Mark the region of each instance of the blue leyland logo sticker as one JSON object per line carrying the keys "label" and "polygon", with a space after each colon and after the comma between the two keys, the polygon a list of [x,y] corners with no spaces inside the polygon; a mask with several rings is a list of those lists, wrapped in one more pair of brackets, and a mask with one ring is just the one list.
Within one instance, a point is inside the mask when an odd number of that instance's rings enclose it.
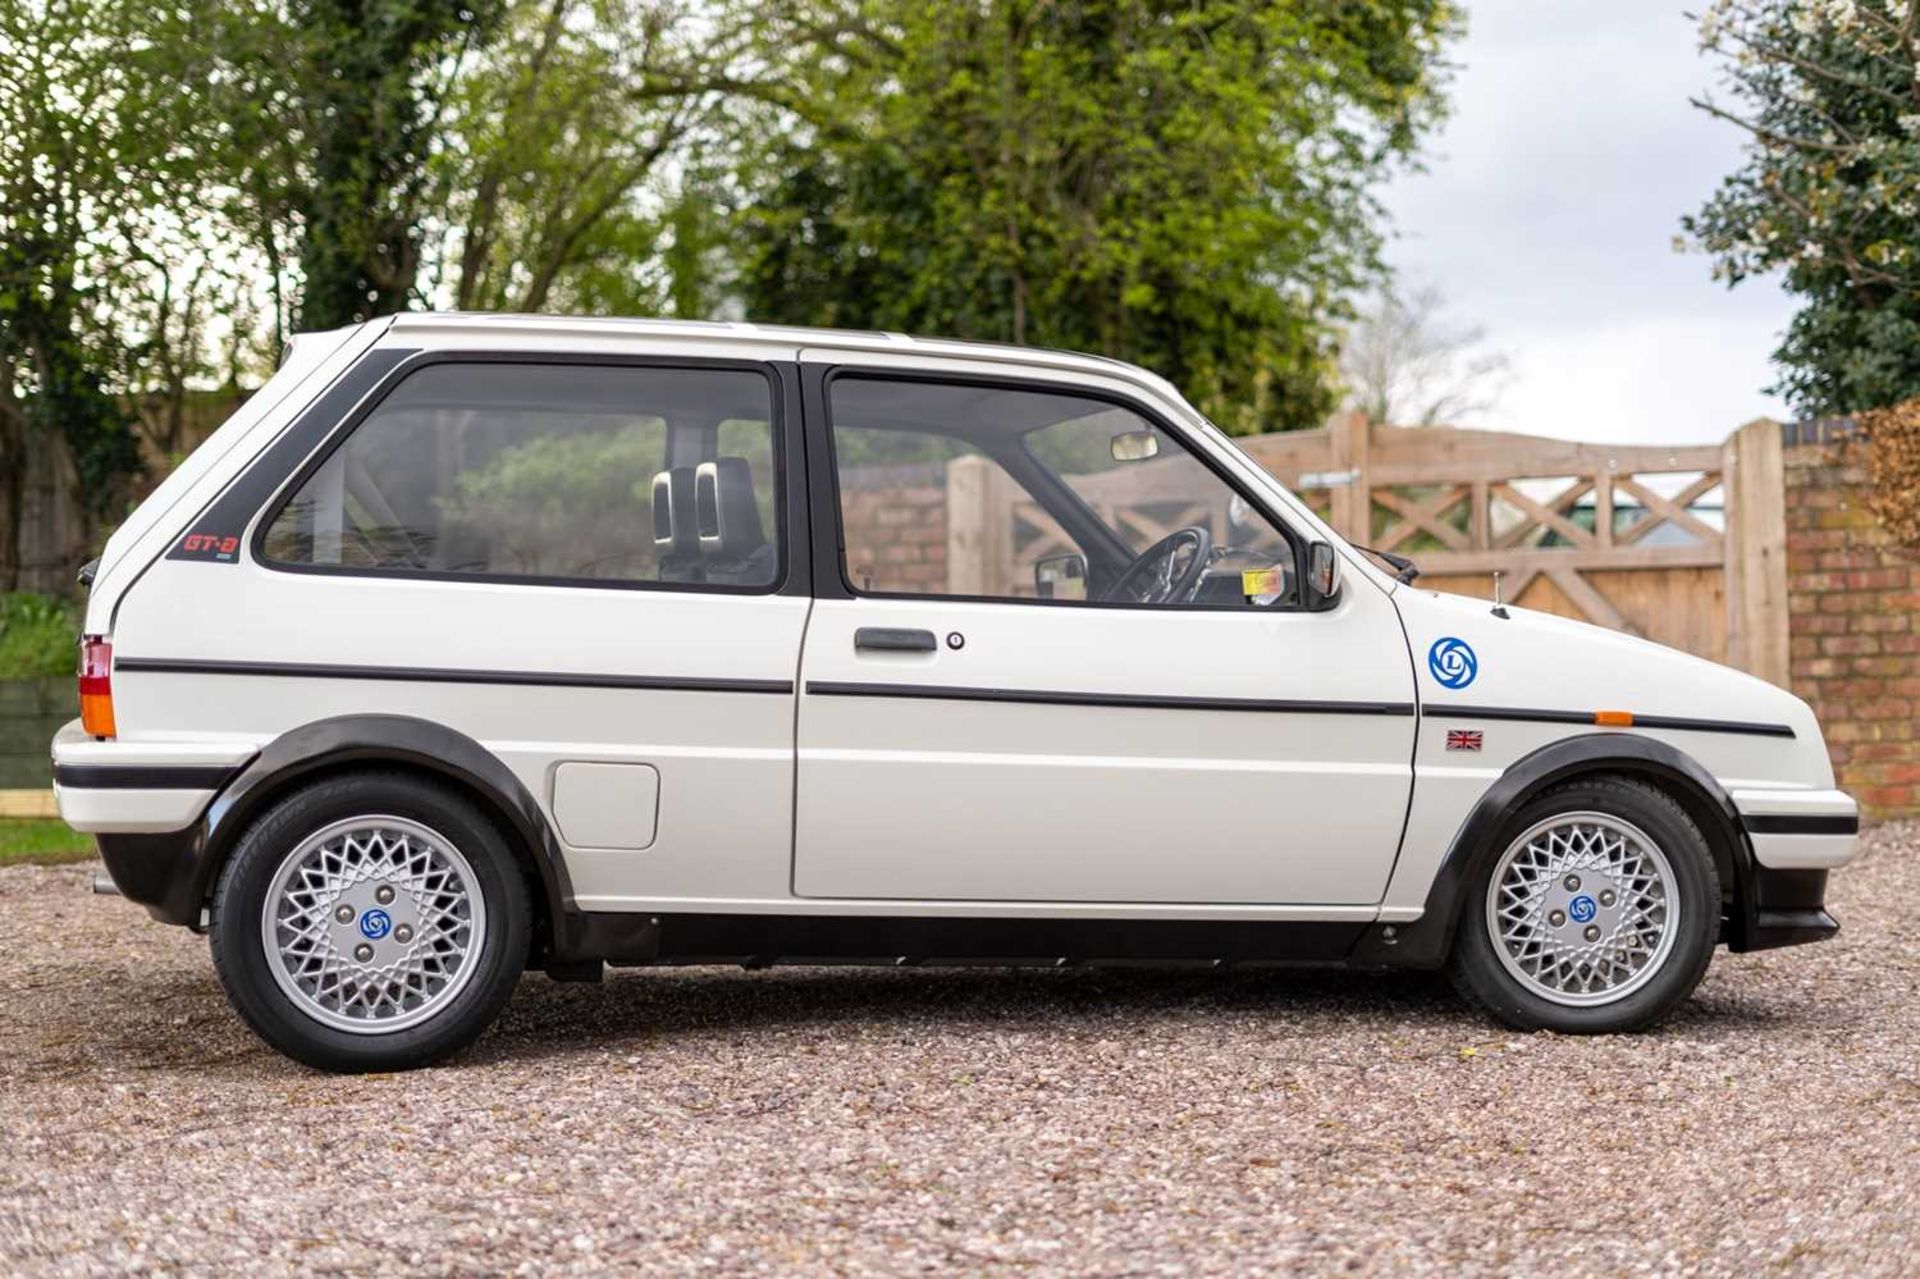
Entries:
{"label": "blue leyland logo sticker", "polygon": [[367,911],[360,917],[359,928],[363,935],[370,940],[381,940],[391,931],[391,919],[386,911],[376,908]]}
{"label": "blue leyland logo sticker", "polygon": [[1464,641],[1455,637],[1443,637],[1435,642],[1429,650],[1428,661],[1430,672],[1438,683],[1449,689],[1461,689],[1471,684],[1477,674],[1477,659],[1471,647]]}
{"label": "blue leyland logo sticker", "polygon": [[1597,904],[1594,898],[1584,893],[1573,898],[1568,905],[1568,913],[1574,921],[1583,924],[1592,920],[1597,912]]}

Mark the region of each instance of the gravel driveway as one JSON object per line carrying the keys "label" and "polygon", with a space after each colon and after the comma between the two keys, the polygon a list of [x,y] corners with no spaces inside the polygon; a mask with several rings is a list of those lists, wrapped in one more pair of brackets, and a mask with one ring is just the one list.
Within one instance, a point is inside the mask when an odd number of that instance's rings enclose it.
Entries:
{"label": "gravel driveway", "polygon": [[92,866],[0,872],[0,1273],[120,1269],[468,1273],[484,1270],[907,1273],[962,1270],[1163,1274],[1252,1270],[1915,1273],[1920,1266],[1920,826],[1876,830],[1864,861],[1835,879],[1842,936],[1812,949],[1718,959],[1693,1003],[1661,1033],[1598,1040],[1505,1034],[1467,1014],[1431,977],[869,970],[688,970],[614,974],[601,988],[527,980],[499,1027],[454,1066],[409,1075],[342,1079],[313,1074],[270,1053],[229,1014],[201,941],[83,890]]}

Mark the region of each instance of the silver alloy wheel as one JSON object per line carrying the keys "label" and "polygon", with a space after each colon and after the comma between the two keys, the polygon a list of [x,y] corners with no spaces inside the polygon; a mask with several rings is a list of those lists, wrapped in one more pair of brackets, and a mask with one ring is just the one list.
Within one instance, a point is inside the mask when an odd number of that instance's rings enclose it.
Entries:
{"label": "silver alloy wheel", "polygon": [[262,943],[276,983],[305,1014],[333,1028],[360,1034],[390,1033],[422,1022],[450,1003],[470,981],[487,931],[484,897],[472,866],[449,840],[424,825],[400,817],[368,815],[334,823],[309,836],[282,861],[269,886],[262,908]]}
{"label": "silver alloy wheel", "polygon": [[1673,870],[1660,846],[1635,826],[1610,814],[1585,811],[1556,815],[1535,824],[1511,843],[1492,872],[1486,902],[1487,922],[1499,961],[1528,991],[1560,1005],[1588,1007],[1614,1003],[1646,984],[1659,972],[1676,942],[1682,907]]}

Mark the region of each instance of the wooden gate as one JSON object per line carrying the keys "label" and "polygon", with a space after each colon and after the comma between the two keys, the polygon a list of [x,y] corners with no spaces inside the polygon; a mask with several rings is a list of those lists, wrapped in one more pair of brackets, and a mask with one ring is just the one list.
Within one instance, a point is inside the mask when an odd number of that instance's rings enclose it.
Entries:
{"label": "wooden gate", "polygon": [[1376,427],[1359,414],[1345,414],[1323,430],[1260,436],[1241,443],[1256,460],[1310,502],[1342,535],[1357,543],[1411,556],[1419,563],[1424,587],[1490,597],[1496,585],[1507,602],[1593,622],[1742,667],[1784,687],[1788,679],[1785,548],[1780,427],[1769,421],[1752,422],[1722,444],[1673,447],[1592,444],[1455,428]]}

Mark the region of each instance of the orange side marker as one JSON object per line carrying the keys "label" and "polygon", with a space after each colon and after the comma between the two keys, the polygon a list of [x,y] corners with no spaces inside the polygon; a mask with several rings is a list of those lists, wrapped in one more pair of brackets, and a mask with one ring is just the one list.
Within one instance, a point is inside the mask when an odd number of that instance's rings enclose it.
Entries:
{"label": "orange side marker", "polygon": [[1623,711],[1604,710],[1595,712],[1593,719],[1595,724],[1600,726],[1617,727],[1625,728],[1633,725],[1634,719],[1631,712]]}

